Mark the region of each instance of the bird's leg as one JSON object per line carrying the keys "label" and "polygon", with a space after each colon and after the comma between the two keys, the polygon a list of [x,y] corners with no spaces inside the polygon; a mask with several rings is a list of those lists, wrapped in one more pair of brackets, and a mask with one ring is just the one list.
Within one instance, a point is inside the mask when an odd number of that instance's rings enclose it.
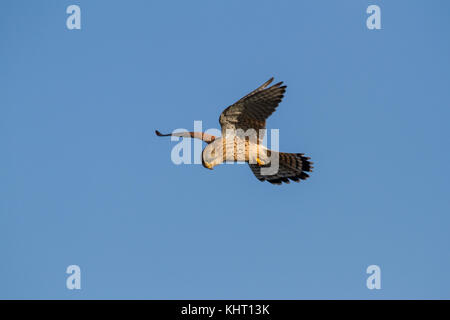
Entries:
{"label": "bird's leg", "polygon": [[259,166],[263,166],[265,164],[259,157],[259,142],[257,145],[257,153],[256,162],[257,162]]}
{"label": "bird's leg", "polygon": [[212,135],[201,132],[181,132],[166,134],[162,134],[157,130],[155,130],[156,135],[159,136],[172,136],[183,137],[194,138],[199,139],[208,143],[210,143],[214,141],[216,137]]}

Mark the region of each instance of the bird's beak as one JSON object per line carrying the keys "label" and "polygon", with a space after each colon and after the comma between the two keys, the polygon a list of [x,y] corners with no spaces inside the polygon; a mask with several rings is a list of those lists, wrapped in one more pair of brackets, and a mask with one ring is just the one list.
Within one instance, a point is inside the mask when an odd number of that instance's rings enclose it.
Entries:
{"label": "bird's beak", "polygon": [[209,168],[207,169],[213,170],[213,168],[212,164],[205,162],[204,164],[206,168]]}

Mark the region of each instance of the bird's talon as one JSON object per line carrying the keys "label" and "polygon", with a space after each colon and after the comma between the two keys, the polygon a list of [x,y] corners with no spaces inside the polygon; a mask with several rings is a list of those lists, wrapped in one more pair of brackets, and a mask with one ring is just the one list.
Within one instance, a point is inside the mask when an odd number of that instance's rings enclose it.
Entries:
{"label": "bird's talon", "polygon": [[262,162],[257,156],[256,160],[258,164],[258,165],[263,166],[264,164],[263,160]]}

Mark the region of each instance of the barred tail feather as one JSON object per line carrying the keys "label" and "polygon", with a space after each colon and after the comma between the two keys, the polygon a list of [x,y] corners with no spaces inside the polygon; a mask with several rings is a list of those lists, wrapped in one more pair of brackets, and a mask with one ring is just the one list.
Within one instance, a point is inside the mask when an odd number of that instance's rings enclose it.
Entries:
{"label": "barred tail feather", "polygon": [[[260,166],[256,164],[249,164],[250,167],[255,176],[261,181],[267,181],[271,183],[280,185],[284,182],[289,184],[290,180],[297,182],[300,182],[300,180],[306,180],[309,176],[308,172],[312,172],[313,166],[310,158],[305,156],[301,153],[284,153],[280,152],[279,155],[279,169],[277,173],[272,175],[262,175]],[[268,163],[267,167],[271,165]]]}

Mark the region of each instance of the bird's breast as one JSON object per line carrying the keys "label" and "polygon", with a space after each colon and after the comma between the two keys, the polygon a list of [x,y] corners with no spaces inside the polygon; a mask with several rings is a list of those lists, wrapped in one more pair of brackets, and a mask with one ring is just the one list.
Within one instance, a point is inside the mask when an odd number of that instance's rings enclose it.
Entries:
{"label": "bird's breast", "polygon": [[260,144],[256,139],[252,139],[252,137],[248,137],[228,136],[222,140],[223,153],[223,157],[224,161],[235,162],[247,162],[251,159],[256,159],[257,154],[261,152],[263,148]]}

